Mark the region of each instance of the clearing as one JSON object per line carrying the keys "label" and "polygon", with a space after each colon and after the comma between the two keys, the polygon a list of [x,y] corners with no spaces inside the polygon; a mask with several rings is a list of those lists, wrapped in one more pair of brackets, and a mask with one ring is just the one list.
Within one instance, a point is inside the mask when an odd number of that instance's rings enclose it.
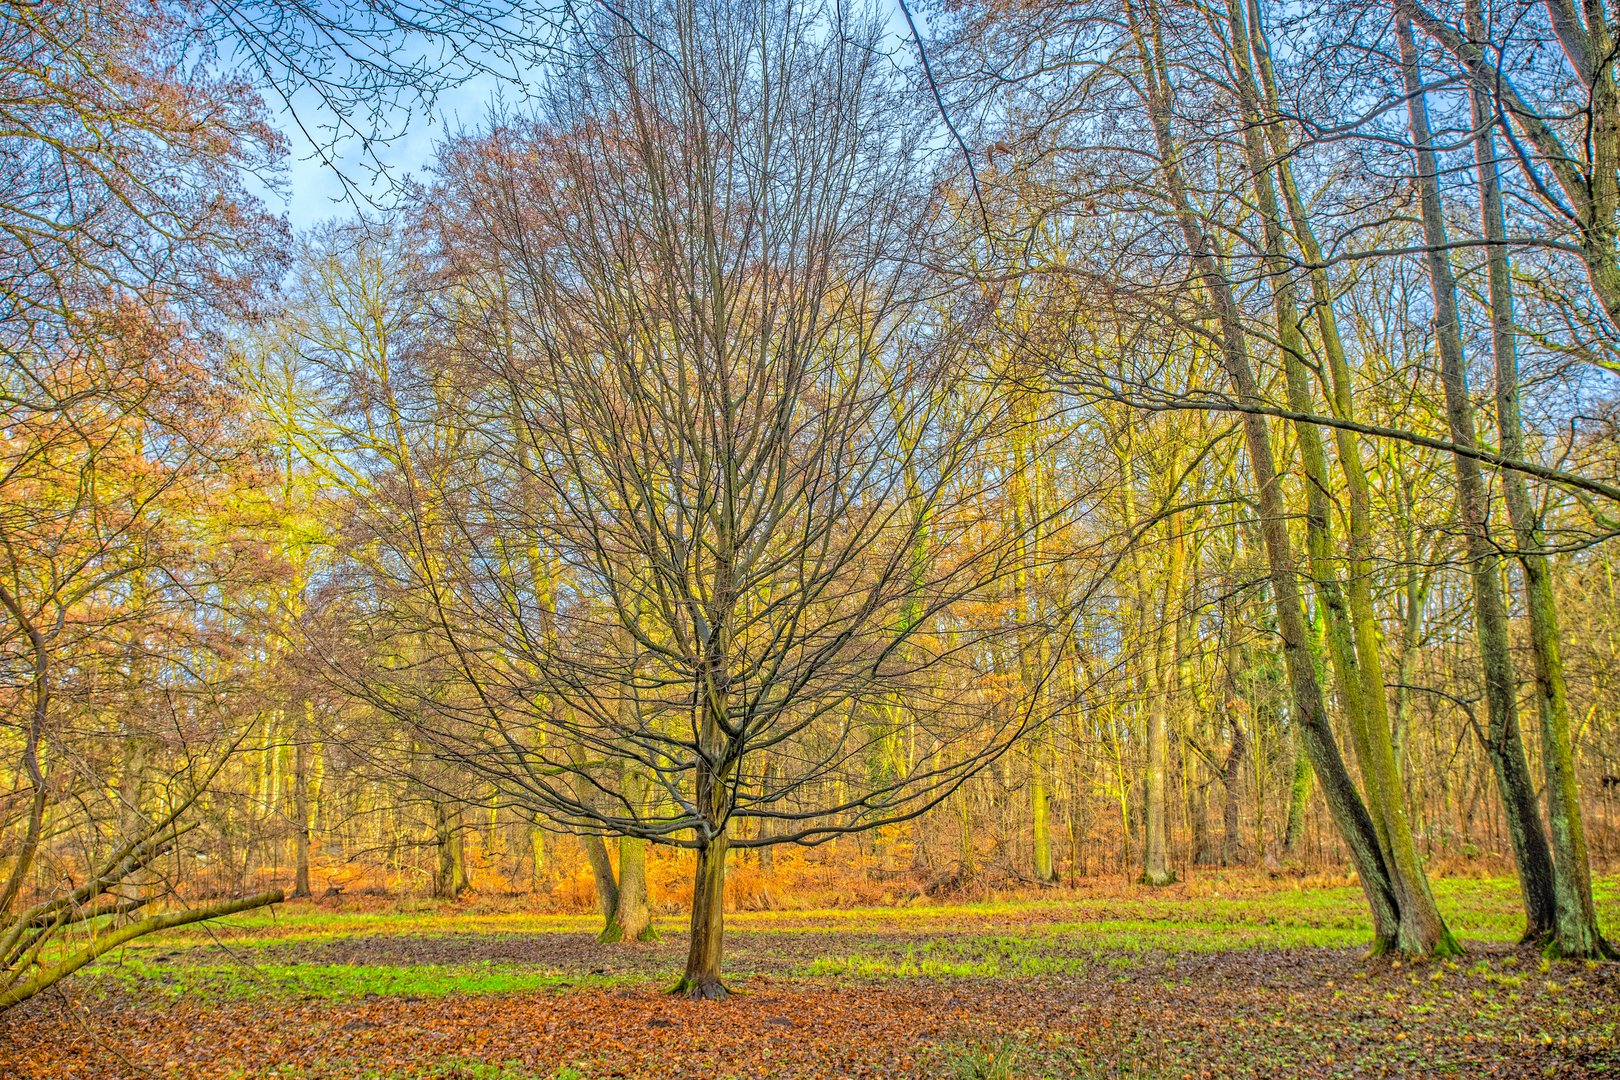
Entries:
{"label": "clearing", "polygon": [[[724,1004],[691,1003],[662,993],[678,974],[685,949],[682,919],[661,919],[655,944],[597,945],[595,918],[486,911],[468,905],[382,913],[304,904],[139,942],[9,1015],[0,1031],[0,1075],[20,1077],[434,1077],[473,1080],[614,1076],[793,1077],[875,1076],[1038,1077],[1293,1075],[1620,1076],[1620,965],[1552,964],[1516,945],[1518,896],[1512,879],[1437,880],[1437,894],[1468,954],[1462,961],[1414,964],[1362,957],[1369,934],[1363,898],[1355,887],[1308,888],[1233,874],[1157,890],[1103,883],[1028,899],[951,906],[743,913],[728,916],[727,972],[736,995]],[[1603,925],[1620,926],[1620,878],[1596,882]]]}

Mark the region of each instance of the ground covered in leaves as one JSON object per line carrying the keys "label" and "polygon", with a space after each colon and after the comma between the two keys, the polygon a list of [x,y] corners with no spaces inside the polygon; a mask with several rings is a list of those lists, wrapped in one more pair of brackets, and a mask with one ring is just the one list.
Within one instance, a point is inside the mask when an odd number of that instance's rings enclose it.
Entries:
{"label": "ground covered in leaves", "polygon": [[[1160,891],[1116,885],[1034,899],[974,905],[738,914],[728,917],[728,977],[737,994],[720,1004],[686,1002],[663,993],[678,972],[685,942],[679,919],[662,920],[657,943],[598,945],[590,918],[442,909],[399,913],[296,906],[141,942],[84,973],[58,994],[29,1003],[0,1019],[0,1077],[427,1078],[501,1079],[590,1077],[1155,1077],[1257,1075],[1620,1076],[1620,965],[1553,963],[1517,946],[1517,887],[1509,880],[1442,880],[1437,893],[1469,955],[1456,961],[1413,964],[1363,958],[1369,931],[1359,891],[1219,877]],[[1598,887],[1604,926],[1620,928],[1620,881],[1604,879]]]}

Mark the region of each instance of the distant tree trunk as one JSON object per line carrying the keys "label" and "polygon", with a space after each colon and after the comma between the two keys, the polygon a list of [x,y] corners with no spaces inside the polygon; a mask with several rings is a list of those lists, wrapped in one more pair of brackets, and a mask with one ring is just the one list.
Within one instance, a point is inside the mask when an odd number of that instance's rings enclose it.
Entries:
{"label": "distant tree trunk", "polygon": [[540,884],[542,873],[546,865],[546,835],[537,814],[535,819],[526,825],[530,851],[530,877],[531,891]]}
{"label": "distant tree trunk", "polygon": [[1282,844],[1285,856],[1291,856],[1296,854],[1304,832],[1305,817],[1313,785],[1313,776],[1308,755],[1304,751],[1295,727],[1295,755],[1288,807]]}
{"label": "distant tree trunk", "polygon": [[1247,861],[1242,838],[1240,813],[1242,768],[1247,751],[1247,739],[1241,726],[1234,720],[1231,725],[1232,734],[1230,747],[1224,766],[1225,797],[1223,811],[1224,836],[1221,854],[1221,865],[1238,865]]}
{"label": "distant tree trunk", "polygon": [[[651,922],[645,872],[645,839],[622,834],[618,839],[619,870],[614,910],[598,939],[606,942],[626,940],[652,940],[655,935]],[[645,794],[645,780],[634,766],[626,768],[622,782],[624,798],[628,804],[639,809]]]}
{"label": "distant tree trunk", "polygon": [[956,877],[958,885],[965,885],[976,877],[977,868],[970,799],[967,785],[962,785],[955,798],[958,829],[958,865]]}
{"label": "distant tree trunk", "polygon": [[[761,771],[762,779],[762,789],[774,789],[777,778],[777,764],[769,752],[765,752],[765,761]],[[763,874],[774,873],[775,865],[774,845],[767,844],[758,848],[758,867]],[[772,831],[770,818],[759,818],[758,831],[761,838],[769,837]],[[917,849],[921,851],[923,831],[922,820],[920,817],[915,824],[915,830]]]}
{"label": "distant tree trunk", "polygon": [[145,781],[149,760],[149,741],[143,736],[131,733],[124,736],[123,768],[119,785],[120,815],[120,828],[123,836],[133,836],[139,831],[143,818],[141,806],[145,788]]}
{"label": "distant tree trunk", "polygon": [[[610,857],[603,837],[593,834],[582,834],[577,837],[592,873],[598,909],[604,920],[603,930],[599,933],[604,940],[618,940],[619,936],[615,931],[619,902],[619,889]],[[580,769],[569,777],[576,798],[585,806],[596,806],[597,790],[585,777],[583,770],[583,751],[577,746],[570,745],[567,751],[570,758]]]}
{"label": "distant tree trunk", "polygon": [[437,796],[433,801],[435,816],[435,842],[437,858],[433,894],[435,899],[454,899],[466,888],[464,855],[462,851],[458,814],[452,810],[447,800]]}
{"label": "distant tree trunk", "polygon": [[[1519,732],[1514,671],[1510,651],[1508,621],[1501,594],[1500,566],[1488,519],[1488,497],[1478,461],[1457,453],[1453,457],[1458,502],[1473,588],[1473,606],[1489,715],[1487,750],[1496,773],[1519,874],[1527,918],[1526,940],[1543,940],[1555,930],[1554,870]],[[1411,23],[1401,14],[1395,21],[1415,152],[1427,262],[1436,315],[1435,326],[1451,441],[1468,450],[1479,445],[1469,388],[1438,180],[1438,171]]]}
{"label": "distant tree trunk", "polygon": [[596,835],[580,835],[578,839],[593,876],[598,911],[604,918],[603,935],[615,924],[619,902],[619,890],[609,855],[603,838]]}
{"label": "distant tree trunk", "polygon": [[[1219,847],[1214,843],[1210,819],[1209,792],[1211,781],[1199,778],[1194,780],[1189,789],[1191,831],[1192,835],[1192,861],[1194,865],[1203,866],[1217,865],[1220,861]],[[1206,764],[1198,766],[1201,772],[1207,769]]]}
{"label": "distant tree trunk", "polygon": [[308,705],[300,704],[300,721],[295,728],[293,786],[295,882],[292,897],[297,898],[310,897],[310,818],[309,767],[306,725],[301,720],[307,713]]}
{"label": "distant tree trunk", "polygon": [[[1168,864],[1166,796],[1169,752],[1168,711],[1177,691],[1178,673],[1172,648],[1167,648],[1165,624],[1173,626],[1180,620],[1178,611],[1185,574],[1185,540],[1180,534],[1180,515],[1173,515],[1169,521],[1170,548],[1163,614],[1153,632],[1155,643],[1149,661],[1159,674],[1150,683],[1147,781],[1144,794],[1144,866],[1140,881],[1153,886],[1167,885],[1176,879]],[[1146,593],[1143,598],[1145,618],[1150,608]],[[1145,586],[1147,577],[1144,571],[1139,576],[1140,583]]]}
{"label": "distant tree trunk", "polygon": [[1051,882],[1056,880],[1056,873],[1053,862],[1045,765],[1046,745],[1045,731],[1036,733],[1030,757],[1031,767],[1031,797],[1033,821],[1033,847],[1032,858],[1034,875],[1039,882]]}
{"label": "distant tree trunk", "polygon": [[[1591,887],[1589,860],[1576,783],[1568,699],[1555,599],[1541,527],[1522,473],[1502,469],[1500,476],[1524,579],[1537,703],[1540,711],[1543,757],[1552,848],[1555,916],[1554,947],[1560,955],[1597,959],[1615,955],[1600,934]],[[1495,113],[1493,100],[1476,83],[1470,88],[1483,234],[1486,240],[1500,450],[1505,456],[1523,460],[1526,455],[1520,415],[1511,269],[1494,136]],[[1484,27],[1477,0],[1464,4],[1470,35],[1484,41]]]}

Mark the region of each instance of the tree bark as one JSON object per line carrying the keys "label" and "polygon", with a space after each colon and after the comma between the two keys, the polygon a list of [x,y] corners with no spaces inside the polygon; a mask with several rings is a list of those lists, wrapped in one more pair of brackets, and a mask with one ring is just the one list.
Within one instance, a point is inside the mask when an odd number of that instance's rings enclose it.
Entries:
{"label": "tree bark", "polygon": [[295,880],[292,898],[306,898],[311,895],[310,878],[310,825],[309,768],[306,725],[302,722],[308,705],[300,703],[300,721],[295,728],[293,787]]}
{"label": "tree bark", "polygon": [[[1453,454],[1458,510],[1463,528],[1472,584],[1474,613],[1489,715],[1487,751],[1493,764],[1518,868],[1527,919],[1526,940],[1543,940],[1553,932],[1555,919],[1553,868],[1520,735],[1514,671],[1509,646],[1508,621],[1501,594],[1499,558],[1489,530],[1487,494],[1477,459],[1461,454]],[[1436,315],[1435,328],[1451,441],[1466,449],[1478,444],[1456,303],[1455,282],[1449,260],[1438,172],[1412,28],[1405,15],[1397,15],[1396,30],[1415,153],[1427,263]]]}
{"label": "tree bark", "polygon": [[1230,747],[1223,768],[1225,791],[1223,805],[1223,840],[1220,860],[1222,865],[1241,865],[1247,861],[1242,841],[1240,803],[1242,764],[1247,752],[1247,740],[1242,728],[1234,721],[1231,725],[1232,732]]}
{"label": "tree bark", "polygon": [[[1339,464],[1345,476],[1350,506],[1348,604],[1340,591],[1329,549],[1330,520],[1326,501],[1331,490],[1320,433],[1313,424],[1296,424],[1307,473],[1307,532],[1312,569],[1327,608],[1327,638],[1371,813],[1399,910],[1398,948],[1406,954],[1460,953],[1436,905],[1412,835],[1404,791],[1395,765],[1376,615],[1370,589],[1371,524],[1369,487],[1361,463],[1359,442],[1351,432],[1339,431]],[[1293,409],[1303,413],[1314,412],[1314,393],[1305,354],[1282,217],[1266,145],[1267,114],[1249,60],[1269,56],[1259,41],[1259,0],[1251,0],[1254,42],[1242,0],[1227,0],[1234,70],[1245,119],[1244,141],[1264,233],[1266,262],[1275,301],[1278,335]],[[1351,391],[1329,297],[1318,297],[1317,309],[1334,377],[1334,411],[1350,415]]]}
{"label": "tree bark", "polygon": [[[1371,817],[1355,788],[1330,727],[1315,668],[1288,527],[1289,519],[1266,418],[1254,408],[1245,408],[1240,422],[1257,490],[1262,535],[1293,707],[1327,804],[1355,866],[1373,914],[1377,951],[1397,944],[1400,912]],[[1247,406],[1260,406],[1262,400],[1249,355],[1236,299],[1215,258],[1213,246],[1198,222],[1178,163],[1178,147],[1172,130],[1169,85],[1159,65],[1162,47],[1156,25],[1151,46],[1133,2],[1126,8],[1143,60],[1150,118],[1159,150],[1160,170],[1176,211],[1177,223],[1206,293],[1219,336],[1219,357],[1239,399]]]}
{"label": "tree bark", "polygon": [[[598,939],[605,942],[625,940],[651,941],[656,935],[651,922],[645,870],[646,841],[638,837],[622,835],[618,838],[619,866],[615,909]],[[631,766],[626,768],[622,782],[625,801],[639,810],[645,794],[645,781],[637,769]]]}
{"label": "tree bark", "polygon": [[[1539,708],[1552,850],[1555,919],[1553,949],[1562,956],[1602,958],[1615,955],[1600,933],[1591,888],[1589,861],[1576,781],[1567,689],[1555,598],[1541,528],[1523,475],[1506,469],[1499,474],[1524,580],[1537,703]],[[1526,453],[1520,413],[1512,279],[1494,133],[1495,114],[1492,102],[1477,84],[1470,91],[1474,127],[1475,155],[1487,259],[1500,450],[1503,454],[1522,459]],[[1483,41],[1484,27],[1476,0],[1465,4],[1465,16],[1470,34]]]}
{"label": "tree bark", "polygon": [[722,1001],[729,993],[721,978],[724,926],[724,884],[729,835],[722,829],[698,849],[695,873],[689,949],[684,973],[674,992],[693,998]]}
{"label": "tree bark", "polygon": [[1034,875],[1038,881],[1050,883],[1056,880],[1050,832],[1050,814],[1046,783],[1045,757],[1047,752],[1045,732],[1038,732],[1035,736],[1030,755],[1031,769],[1031,796],[1033,823],[1033,846],[1032,859]]}
{"label": "tree bark", "polygon": [[604,936],[614,926],[617,916],[619,901],[619,888],[605,843],[602,837],[594,835],[582,835],[578,839],[592,873],[598,910],[604,919]]}
{"label": "tree bark", "polygon": [[1300,744],[1296,731],[1296,749],[1287,815],[1284,828],[1283,851],[1286,857],[1297,854],[1304,832],[1305,816],[1313,786],[1313,775],[1308,757]]}

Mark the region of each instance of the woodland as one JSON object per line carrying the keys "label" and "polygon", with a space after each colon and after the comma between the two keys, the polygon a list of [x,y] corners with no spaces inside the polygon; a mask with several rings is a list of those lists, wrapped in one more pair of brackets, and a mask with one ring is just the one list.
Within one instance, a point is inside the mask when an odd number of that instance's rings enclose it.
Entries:
{"label": "woodland", "polygon": [[1604,0],[333,0],[0,0],[0,1074],[33,1077],[1141,1076],[1604,1075],[1619,1071],[1620,857],[1620,18]]}

